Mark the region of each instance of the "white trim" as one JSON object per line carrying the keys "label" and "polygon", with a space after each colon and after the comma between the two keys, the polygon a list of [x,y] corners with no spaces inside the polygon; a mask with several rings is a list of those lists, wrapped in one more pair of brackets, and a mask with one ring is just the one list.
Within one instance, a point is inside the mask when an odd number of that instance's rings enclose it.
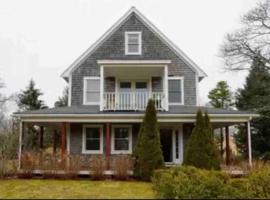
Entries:
{"label": "white trim", "polygon": [[102,66],[100,66],[100,111],[104,110],[103,109],[103,106],[104,102],[103,104],[104,85],[104,67]]}
{"label": "white trim", "polygon": [[72,98],[71,100],[72,96],[72,74],[70,74],[69,78],[68,93],[68,106],[71,106]]}
{"label": "white trim", "polygon": [[[142,32],[138,31],[140,32],[136,31],[126,31],[125,34],[125,55],[141,55],[142,53]],[[130,34],[134,34],[138,35],[138,43],[139,41],[138,46],[139,44],[138,52],[129,52],[128,49],[128,35]]]}
{"label": "white trim", "polygon": [[94,76],[86,76],[88,77],[84,77],[83,80],[83,105],[100,105],[101,98],[98,102],[87,102],[86,99],[86,81],[89,80],[100,80],[100,84],[101,86],[101,82],[100,77]]}
{"label": "white trim", "polygon": [[163,89],[165,96],[164,105],[165,103],[164,107],[167,112],[169,110],[168,99],[168,66],[166,65],[164,66],[164,70],[163,81],[164,81],[163,85]]}
{"label": "white trim", "polygon": [[146,64],[170,64],[171,62],[171,60],[98,60],[97,63],[102,65],[111,64],[139,64],[137,65]]}
{"label": "white trim", "polygon": [[[111,142],[111,153],[114,154],[131,154],[132,152],[132,125],[123,125],[120,124],[116,125],[112,125],[112,129]],[[127,150],[115,150],[114,147],[115,145],[114,144],[115,140],[114,142],[115,134],[115,128],[128,128],[129,130],[129,149]]]}
{"label": "white trim", "polygon": [[[82,142],[82,154],[103,154],[103,141],[104,143],[103,138],[103,125],[83,125]],[[100,149],[98,150],[86,150],[86,128],[99,128],[100,130]]]}
{"label": "white trim", "polygon": [[[137,117],[144,116],[144,114],[136,113],[137,114],[129,113],[118,114],[116,113],[106,113],[102,114],[14,114],[11,116],[18,117],[62,117],[106,117]],[[245,117],[248,119],[251,117],[258,117],[261,115],[257,114],[209,114],[210,117]],[[157,116],[160,117],[194,117],[197,115],[195,114],[178,114],[162,113],[158,113]]]}
{"label": "white trim", "polygon": [[251,168],[252,164],[252,153],[251,138],[251,132],[250,123],[248,120],[247,125],[247,127],[248,131],[247,129],[248,139],[248,159],[249,165]]}
{"label": "white trim", "polygon": [[[175,103],[177,102],[170,103],[169,101],[169,97],[168,100],[168,104],[171,105],[184,105],[184,77],[182,76],[176,76],[172,77],[168,77],[168,84],[169,86],[169,81],[172,80],[181,80],[181,94],[182,92],[181,97],[181,103]],[[169,88],[168,90],[168,95],[169,93]]]}
{"label": "white trim", "polygon": [[153,33],[169,46],[182,60],[186,63],[197,73],[199,77],[205,77],[207,76],[205,72],[196,64],[182,51],[172,42],[159,30],[143,15],[134,7],[132,7],[129,11],[124,14],[112,27],[108,30],[91,46],[78,58],[61,74],[61,77],[68,77],[71,72],[76,68],[90,55],[108,38],[127,20],[132,13],[135,13],[149,29],[153,31]]}

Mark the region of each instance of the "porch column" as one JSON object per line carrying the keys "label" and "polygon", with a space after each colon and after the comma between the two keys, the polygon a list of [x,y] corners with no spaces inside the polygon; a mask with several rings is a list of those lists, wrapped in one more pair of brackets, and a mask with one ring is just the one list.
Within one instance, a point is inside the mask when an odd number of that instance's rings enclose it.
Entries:
{"label": "porch column", "polygon": [[61,158],[63,159],[66,153],[66,122],[62,122],[61,125]]}
{"label": "porch column", "polygon": [[252,166],[252,154],[251,139],[251,134],[250,125],[250,121],[249,121],[245,123],[246,130],[247,146],[247,151],[248,163],[251,168]]}
{"label": "porch column", "polygon": [[22,150],[22,145],[24,130],[24,122],[20,121],[19,124],[19,143],[18,158],[18,162],[19,160],[18,165],[18,170],[22,169],[21,168],[21,164]]}
{"label": "porch column", "polygon": [[224,138],[223,133],[223,128],[220,128],[220,154],[223,161],[223,154],[224,156],[223,147]]}
{"label": "porch column", "polygon": [[43,142],[44,128],[43,126],[40,126],[39,137],[39,147],[41,151],[43,148]]}
{"label": "porch column", "polygon": [[109,169],[110,165],[110,156],[111,152],[110,137],[110,123],[106,123],[106,159],[107,169]]}
{"label": "porch column", "polygon": [[230,148],[229,133],[229,127],[227,126],[225,127],[225,131],[226,137],[225,135],[226,139],[226,165],[230,165],[230,161],[231,159],[230,156],[231,158],[230,152]]}

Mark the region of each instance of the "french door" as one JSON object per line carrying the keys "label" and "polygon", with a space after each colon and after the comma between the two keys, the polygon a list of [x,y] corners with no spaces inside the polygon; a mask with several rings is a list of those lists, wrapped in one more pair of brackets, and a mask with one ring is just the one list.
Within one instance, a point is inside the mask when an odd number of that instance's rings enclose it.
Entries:
{"label": "french door", "polygon": [[180,128],[170,128],[165,127],[160,129],[160,135],[161,147],[165,163],[168,164],[181,164],[183,159],[183,138],[182,129]]}
{"label": "french door", "polygon": [[146,107],[148,99],[149,99],[149,94],[148,81],[129,81],[121,80],[119,81],[119,85],[118,92],[119,90],[118,99],[119,106],[125,110],[130,109],[137,109],[142,110]]}

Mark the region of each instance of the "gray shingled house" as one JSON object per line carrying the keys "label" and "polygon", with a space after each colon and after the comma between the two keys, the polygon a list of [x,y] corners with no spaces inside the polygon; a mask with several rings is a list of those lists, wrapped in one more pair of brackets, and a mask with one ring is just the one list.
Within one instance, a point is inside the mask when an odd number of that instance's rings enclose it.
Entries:
{"label": "gray shingled house", "polygon": [[[153,99],[158,113],[158,117],[163,155],[167,164],[182,164],[184,148],[194,125],[196,111],[200,108],[209,112],[213,128],[226,127],[226,136],[229,136],[229,126],[242,123],[246,124],[246,133],[249,164],[251,164],[251,149],[250,120],[257,115],[246,112],[208,108],[198,106],[198,84],[206,77],[206,73],[152,24],[149,20],[133,7],[121,18],[103,35],[63,72],[61,76],[66,80],[69,86],[69,102],[67,107],[29,111],[13,114],[20,119],[20,144],[19,159],[24,151],[22,142],[29,124],[44,127],[53,127],[61,132],[61,140],[62,154],[79,155],[103,155],[108,158],[122,154],[131,154],[137,139],[140,126],[149,97]],[[227,158],[230,152],[227,151]]]}

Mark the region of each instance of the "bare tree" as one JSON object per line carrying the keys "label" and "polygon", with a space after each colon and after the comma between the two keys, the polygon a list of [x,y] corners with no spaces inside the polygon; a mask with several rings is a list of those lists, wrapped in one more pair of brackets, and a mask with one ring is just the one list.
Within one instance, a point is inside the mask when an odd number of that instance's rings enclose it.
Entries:
{"label": "bare tree", "polygon": [[257,6],[242,17],[242,23],[243,27],[230,34],[226,35],[225,41],[221,48],[221,54],[225,61],[228,70],[243,70],[248,69],[251,65],[254,58],[259,59],[266,64],[266,65],[270,70],[270,0],[266,0],[262,3],[258,3]]}

